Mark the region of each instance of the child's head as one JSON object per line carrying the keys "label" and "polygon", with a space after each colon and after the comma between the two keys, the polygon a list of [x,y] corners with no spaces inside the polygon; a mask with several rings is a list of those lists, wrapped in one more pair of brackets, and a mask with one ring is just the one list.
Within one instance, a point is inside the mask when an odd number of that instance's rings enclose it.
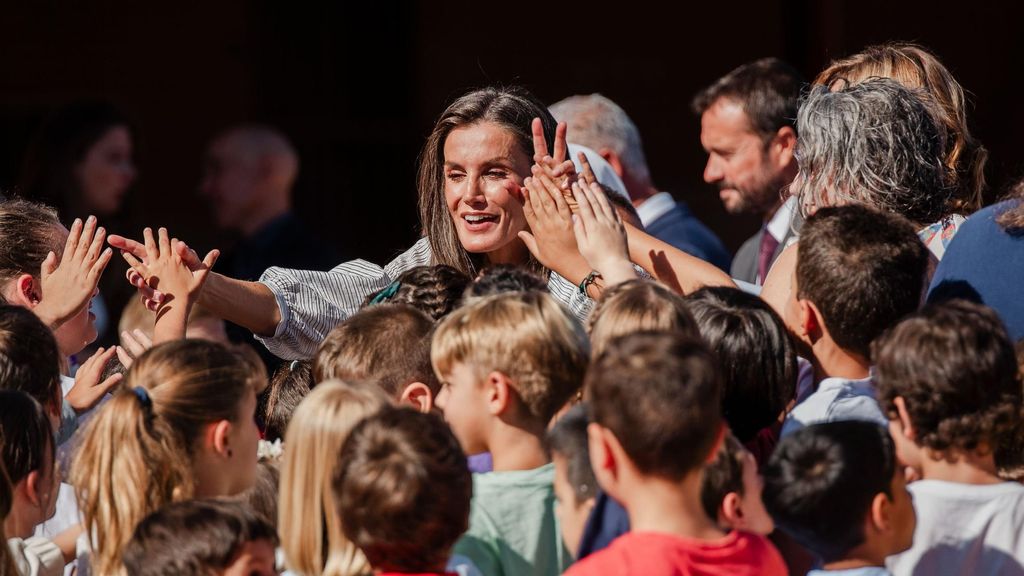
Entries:
{"label": "child's head", "polygon": [[968,453],[988,455],[1020,430],[1022,394],[1014,348],[999,317],[990,308],[964,301],[954,300],[929,306],[906,318],[875,343],[876,381],[879,403],[890,418],[890,429],[896,442],[901,461],[910,466],[919,467],[922,459],[956,459]]}
{"label": "child's head", "polygon": [[559,520],[564,542],[571,555],[576,556],[590,512],[594,504],[598,486],[591,467],[587,442],[588,408],[585,404],[579,404],[567,411],[548,432],[547,441],[555,468],[554,490],[556,499],[556,515]]}
{"label": "child's head", "polygon": [[54,438],[50,422],[41,405],[25,393],[15,390],[0,390],[0,433],[3,468],[12,487],[12,507],[6,525],[11,531],[5,535],[9,538],[26,538],[31,536],[36,525],[49,519],[55,512],[57,491],[60,483],[55,467]]}
{"label": "child's head", "polygon": [[50,416],[52,426],[58,426],[61,412],[60,354],[52,332],[30,311],[19,306],[0,305],[0,389],[20,390],[26,393],[42,405]]}
{"label": "child's head", "polygon": [[553,416],[579,389],[585,369],[588,350],[585,334],[576,320],[548,294],[539,292],[522,292],[495,295],[470,302],[447,317],[439,326],[434,337],[431,352],[434,369],[443,385],[437,401],[467,455],[501,448],[488,445],[488,432],[495,419],[541,433]]}
{"label": "child's head", "polygon": [[626,334],[646,330],[672,330],[695,337],[699,335],[698,328],[683,298],[662,284],[653,281],[638,279],[621,283],[606,290],[588,318],[592,357],[598,356],[613,338]]}
{"label": "child's head", "polygon": [[411,404],[423,411],[430,411],[440,386],[430,364],[430,345],[434,322],[423,312],[404,304],[375,305],[361,310],[334,328],[320,346],[313,365],[313,378],[316,383],[329,379],[375,382],[392,400]]}
{"label": "child's head", "polygon": [[354,574],[367,569],[366,561],[361,552],[345,537],[335,511],[335,499],[331,490],[331,479],[336,467],[337,456],[350,431],[359,421],[388,404],[389,400],[379,388],[373,385],[352,385],[337,381],[326,381],[316,386],[296,409],[287,431],[287,444],[282,462],[278,508],[278,527],[287,565],[291,571],[302,574]]}
{"label": "child's head", "polygon": [[586,384],[592,424],[588,428],[590,457],[596,477],[606,491],[629,508],[627,500],[635,496],[620,484],[624,477],[657,478],[675,483],[702,470],[723,434],[720,403],[721,380],[715,357],[700,340],[672,332],[640,332],[616,338],[593,362],[587,373]]}
{"label": "child's head", "polygon": [[764,503],[778,526],[827,563],[853,558],[877,561],[910,548],[915,526],[915,514],[902,469],[897,465],[894,444],[885,429],[869,421],[838,421],[807,426],[784,438],[777,447],[764,471]]}
{"label": "child's head", "polygon": [[747,443],[754,439],[760,430],[775,423],[794,396],[797,374],[796,350],[782,320],[764,300],[734,288],[716,287],[699,289],[686,299],[688,307],[700,329],[701,335],[718,357],[724,380],[722,403],[722,414],[741,443]]}
{"label": "child's head", "polygon": [[472,482],[466,459],[450,429],[439,417],[403,408],[388,407],[364,420],[353,429],[336,459],[338,463],[332,485],[337,507],[346,536],[362,551],[373,569],[386,572],[443,572],[453,545],[468,528]]}
{"label": "child's head", "polygon": [[401,274],[391,285],[367,296],[362,306],[382,304],[407,304],[423,312],[436,322],[440,320],[458,306],[462,299],[463,294],[471,279],[458,269],[446,265],[416,266]]}
{"label": "child's head", "polygon": [[897,215],[857,205],[820,208],[806,220],[801,230],[795,275],[785,313],[786,324],[806,344],[813,347],[826,336],[840,349],[870,361],[870,342],[905,315],[917,309],[921,299],[928,258],[928,253],[909,221]]}
{"label": "child's head", "polygon": [[[42,264],[51,250],[60,259],[69,232],[60,222],[56,213],[51,207],[20,199],[0,200],[0,297],[4,302],[32,309],[38,305],[43,297],[40,277]],[[76,354],[97,337],[93,314],[89,310],[89,306],[85,306],[82,311],[59,327],[54,333],[62,354],[66,356]]]}
{"label": "child's head", "polygon": [[495,264],[482,269],[466,289],[464,296],[466,301],[477,298],[512,292],[548,292],[547,283],[544,278],[525,267],[508,264]]}
{"label": "child's head", "polygon": [[[229,344],[225,321],[200,305],[194,305],[189,313],[186,328],[186,337],[207,340],[224,344]],[[118,324],[118,334],[131,333],[135,330],[139,330],[152,340],[154,331],[155,313],[147,309],[139,298],[131,298],[123,309]],[[123,338],[120,344],[125,345]]]}
{"label": "child's head", "polygon": [[267,391],[262,396],[261,412],[263,416],[264,430],[264,439],[271,442],[278,439],[284,439],[286,430],[294,412],[303,399],[308,395],[313,385],[313,371],[311,362],[304,360],[296,360],[281,366],[275,374]]}
{"label": "child's head", "polygon": [[701,491],[701,500],[706,514],[724,530],[739,530],[764,535],[770,534],[774,529],[774,524],[762,501],[762,480],[759,474],[756,460],[731,433],[727,433],[715,458],[706,466]]}
{"label": "child's head", "polygon": [[123,562],[130,576],[208,575],[227,576],[276,576],[275,550],[278,540],[272,525],[263,518],[253,513],[242,503],[220,500],[192,500],[170,504],[149,515],[139,523],[125,548]]}
{"label": "child's head", "polygon": [[124,382],[124,389],[101,407],[87,428],[72,469],[72,477],[87,533],[95,534],[93,564],[101,574],[120,571],[121,553],[136,522],[168,502],[189,497],[233,495],[248,489],[254,481],[259,434],[255,423],[256,387],[262,384],[256,367],[233,350],[218,344],[197,340],[179,340],[156,346],[136,359]]}

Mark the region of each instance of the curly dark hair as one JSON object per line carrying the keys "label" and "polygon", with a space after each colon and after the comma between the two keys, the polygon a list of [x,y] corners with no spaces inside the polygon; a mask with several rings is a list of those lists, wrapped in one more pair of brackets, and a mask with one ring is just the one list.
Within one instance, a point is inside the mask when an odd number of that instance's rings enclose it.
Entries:
{"label": "curly dark hair", "polygon": [[895,397],[903,397],[910,420],[917,433],[916,443],[939,453],[993,450],[1020,432],[1023,394],[1014,348],[1003,324],[995,312],[985,306],[961,300],[952,300],[941,304],[930,305],[909,316],[878,339],[874,346],[878,399],[883,409],[895,418]]}
{"label": "curly dark hair", "polygon": [[364,299],[363,306],[382,303],[399,304],[408,304],[420,310],[437,322],[458,306],[461,301],[463,293],[470,282],[470,277],[454,267],[443,265],[415,267],[401,274],[391,286],[370,294]]}

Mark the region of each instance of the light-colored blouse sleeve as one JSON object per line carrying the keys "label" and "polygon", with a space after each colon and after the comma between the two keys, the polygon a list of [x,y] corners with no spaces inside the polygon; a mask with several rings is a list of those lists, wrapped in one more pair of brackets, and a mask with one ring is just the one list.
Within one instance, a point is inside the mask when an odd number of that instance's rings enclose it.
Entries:
{"label": "light-colored blouse sleeve", "polygon": [[46,538],[36,537],[31,537],[27,539],[13,538],[9,539],[7,543],[15,565],[22,576],[62,576],[65,564],[62,552],[54,542]]}
{"label": "light-colored blouse sleeve", "polygon": [[333,328],[353,314],[360,308],[366,296],[391,284],[398,275],[414,267],[431,264],[431,250],[426,237],[422,239],[383,268],[364,260],[355,260],[343,263],[326,272],[288,269],[271,267],[259,278],[275,295],[281,314],[281,321],[272,337],[257,337],[274,355],[287,360],[312,358],[320,344]]}

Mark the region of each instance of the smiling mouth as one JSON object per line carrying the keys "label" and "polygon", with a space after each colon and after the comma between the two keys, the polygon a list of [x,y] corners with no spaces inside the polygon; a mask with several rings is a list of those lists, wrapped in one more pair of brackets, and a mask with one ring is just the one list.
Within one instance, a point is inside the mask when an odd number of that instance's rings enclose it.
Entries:
{"label": "smiling mouth", "polygon": [[484,224],[484,223],[495,222],[498,220],[498,217],[494,215],[476,214],[468,214],[463,216],[464,221],[471,225]]}

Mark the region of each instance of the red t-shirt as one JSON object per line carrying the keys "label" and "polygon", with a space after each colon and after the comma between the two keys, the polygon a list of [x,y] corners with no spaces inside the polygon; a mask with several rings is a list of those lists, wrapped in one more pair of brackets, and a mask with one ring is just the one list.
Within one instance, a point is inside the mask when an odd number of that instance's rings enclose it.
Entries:
{"label": "red t-shirt", "polygon": [[678,576],[716,576],[720,575],[739,576],[787,576],[787,568],[780,554],[768,540],[762,536],[734,531],[717,540],[700,540],[653,532],[630,532],[616,539],[605,549],[589,556],[573,566],[566,572],[566,576],[611,575]]}

